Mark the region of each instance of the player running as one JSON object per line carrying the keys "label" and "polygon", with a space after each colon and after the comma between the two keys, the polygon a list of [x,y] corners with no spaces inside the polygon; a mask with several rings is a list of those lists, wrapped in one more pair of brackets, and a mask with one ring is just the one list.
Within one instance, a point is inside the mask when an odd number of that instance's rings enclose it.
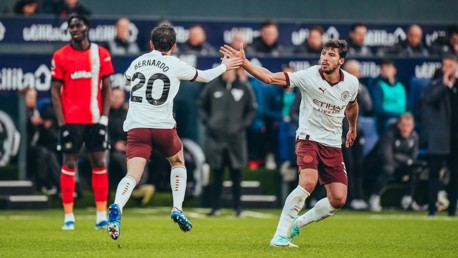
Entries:
{"label": "player running", "polygon": [[124,131],[127,131],[127,146],[126,151],[128,172],[118,185],[115,201],[109,208],[108,234],[115,240],[119,237],[122,210],[129,198],[135,186],[140,180],[147,162],[154,148],[164,155],[169,161],[172,168],[170,181],[173,197],[173,208],[171,212],[171,219],[179,226],[182,231],[186,232],[191,230],[192,224],[182,211],[182,205],[186,191],[187,173],[184,164],[183,147],[182,143],[176,132],[176,123],[173,117],[173,100],[179,89],[181,79],[202,82],[208,82],[218,77],[227,70],[236,69],[241,65],[242,60],[238,58],[231,58],[223,57],[220,65],[212,69],[202,71],[195,68],[170,55],[176,47],[176,33],[170,25],[160,25],[153,30],[150,43],[152,51],[135,59],[125,73],[127,84],[132,86],[127,117],[124,123]]}
{"label": "player running", "polygon": [[[297,163],[299,170],[299,186],[290,193],[285,202],[276,231],[270,245],[276,247],[298,247],[290,241],[298,235],[301,228],[313,222],[317,222],[330,216],[344,205],[347,197],[347,178],[341,148],[342,121],[346,115],[349,122],[349,130],[346,137],[346,147],[351,146],[356,138],[356,125],[358,113],[358,104],[356,100],[359,84],[358,79],[352,75],[340,69],[347,52],[347,43],[343,40],[329,40],[323,46],[320,58],[320,64],[294,73],[272,73],[267,69],[254,65],[246,59],[242,43],[240,50],[238,51],[226,45],[220,49],[221,54],[231,57],[239,57],[243,59],[242,67],[252,75],[265,83],[277,85],[284,87],[298,87],[302,95],[299,118],[299,127],[296,132],[296,147]],[[325,186],[327,196],[317,202],[315,206],[300,217],[296,218],[303,206],[306,199],[314,189],[318,181]]]}

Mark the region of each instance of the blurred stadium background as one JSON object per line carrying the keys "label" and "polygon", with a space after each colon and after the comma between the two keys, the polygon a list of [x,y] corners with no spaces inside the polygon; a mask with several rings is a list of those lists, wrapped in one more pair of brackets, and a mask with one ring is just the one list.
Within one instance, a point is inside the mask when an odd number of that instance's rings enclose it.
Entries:
{"label": "blurred stadium background", "polygon": [[[144,53],[147,49],[150,31],[158,22],[167,20],[173,24],[178,33],[178,43],[187,41],[188,26],[196,23],[202,25],[207,34],[207,41],[215,48],[230,42],[235,31],[241,31],[248,43],[259,34],[259,24],[266,19],[274,19],[278,21],[280,32],[279,41],[288,51],[278,56],[251,56],[264,66],[272,70],[280,70],[285,63],[296,69],[304,69],[316,62],[317,56],[296,56],[291,51],[306,39],[310,26],[321,25],[324,30],[324,38],[347,38],[351,25],[356,22],[364,22],[368,28],[366,44],[373,49],[389,47],[406,38],[406,29],[413,23],[419,24],[423,30],[423,43],[428,47],[433,45],[436,40],[444,36],[449,25],[457,22],[458,6],[454,0],[440,0],[436,1],[412,0],[365,1],[361,0],[336,2],[331,0],[315,1],[304,0],[288,1],[266,0],[252,0],[214,1],[198,0],[185,2],[176,0],[162,1],[139,0],[126,2],[121,0],[103,1],[82,0],[79,2],[92,11],[90,18],[92,26],[90,39],[104,45],[115,36],[115,21],[121,16],[131,18],[131,34],[129,40],[137,43]],[[35,88],[38,92],[39,104],[49,104],[50,68],[50,59],[53,52],[68,42],[69,36],[66,30],[66,19],[55,15],[43,8],[42,12],[30,17],[17,16],[8,11],[16,1],[12,0],[2,0],[0,4],[0,10],[6,10],[0,17],[0,109],[8,115],[23,140],[17,146],[17,155],[9,157],[0,169],[0,180],[27,180],[25,112],[23,98],[18,92],[26,86]],[[440,56],[432,55],[428,57],[412,57],[392,56],[398,67],[398,77],[408,88],[412,78],[429,79],[440,65]],[[244,179],[259,182],[253,184],[260,189],[253,190],[255,194],[275,196],[273,204],[268,204],[267,208],[280,207],[281,197],[280,175],[278,170],[259,169],[259,174],[247,170],[244,174]],[[178,95],[176,107],[188,110],[187,117],[177,118],[181,124],[179,128],[201,128],[194,108],[186,108],[199,87],[193,84]],[[357,58],[362,64],[362,82],[368,83],[379,74],[378,63],[382,56],[374,56]],[[219,55],[180,55],[181,58],[201,69],[208,69],[218,62]],[[113,78],[114,86],[123,87],[122,74],[135,55],[112,56],[116,74]],[[188,138],[202,145],[202,133],[193,131],[182,130],[182,137]],[[7,137],[4,143],[4,156],[16,150],[13,139]],[[18,186],[18,192],[33,194],[38,190],[27,184]],[[45,207],[59,207],[58,201],[46,201]],[[194,206],[203,206],[204,200],[194,200]],[[41,0],[42,7],[57,1]],[[10,192],[11,188],[5,188],[0,195]],[[248,193],[250,183],[246,183]],[[3,208],[9,208],[8,204],[4,204]],[[192,192],[202,193],[200,189]],[[165,205],[167,201],[158,203]],[[199,187],[203,187],[199,180]]]}

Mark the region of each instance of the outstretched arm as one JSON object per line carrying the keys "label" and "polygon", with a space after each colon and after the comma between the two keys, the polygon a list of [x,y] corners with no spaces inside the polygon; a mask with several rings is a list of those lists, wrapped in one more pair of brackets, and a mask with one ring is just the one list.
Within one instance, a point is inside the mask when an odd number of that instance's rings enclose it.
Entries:
{"label": "outstretched arm", "polygon": [[229,58],[226,56],[221,59],[222,60],[221,65],[218,66],[214,68],[206,70],[197,70],[197,77],[194,79],[199,82],[208,82],[216,78],[226,71],[239,68],[243,61],[239,58]]}
{"label": "outstretched arm", "polygon": [[289,86],[289,79],[286,74],[282,72],[274,73],[262,67],[253,64],[248,60],[246,58],[243,46],[243,43],[241,43],[240,50],[238,51],[227,45],[220,48],[220,53],[226,56],[231,58],[235,57],[243,59],[242,67],[249,73],[256,78],[262,81],[267,84],[282,86]]}

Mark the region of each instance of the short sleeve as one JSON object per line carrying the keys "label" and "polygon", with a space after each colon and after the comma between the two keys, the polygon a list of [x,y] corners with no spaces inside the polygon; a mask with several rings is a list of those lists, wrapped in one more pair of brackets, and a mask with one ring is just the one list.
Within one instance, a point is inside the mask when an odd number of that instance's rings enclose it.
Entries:
{"label": "short sleeve", "polygon": [[305,76],[305,72],[302,70],[300,71],[299,71],[291,73],[290,72],[286,73],[287,75],[287,80],[289,80],[289,83],[290,87],[299,87],[305,85],[305,81],[304,80]]}
{"label": "short sleeve", "polygon": [[193,81],[198,77],[198,73],[197,69],[189,65],[182,61],[177,58],[173,58],[175,59],[175,69],[177,78],[181,80],[188,80]]}
{"label": "short sleeve", "polygon": [[110,75],[114,73],[114,69],[112,64],[112,60],[110,55],[108,51],[104,48],[103,47],[99,47],[100,57],[101,68],[100,69],[100,75],[101,77],[105,77]]}
{"label": "short sleeve", "polygon": [[356,100],[358,93],[359,86],[359,82],[357,78],[355,81],[354,79],[354,82],[352,86],[353,90],[353,92],[352,96],[350,100],[350,102],[354,102]]}
{"label": "short sleeve", "polygon": [[63,76],[61,59],[59,54],[58,53],[54,53],[54,54],[51,61],[51,75],[53,79],[63,80]]}

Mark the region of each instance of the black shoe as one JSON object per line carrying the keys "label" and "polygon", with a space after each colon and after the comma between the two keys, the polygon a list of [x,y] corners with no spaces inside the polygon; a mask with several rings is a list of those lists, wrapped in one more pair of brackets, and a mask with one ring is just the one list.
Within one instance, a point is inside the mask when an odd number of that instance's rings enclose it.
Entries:
{"label": "black shoe", "polygon": [[206,215],[212,217],[216,217],[220,215],[220,210],[218,209],[213,209]]}
{"label": "black shoe", "polygon": [[242,215],[242,210],[240,209],[236,209],[235,212],[235,216],[238,217],[242,217],[243,213]]}

